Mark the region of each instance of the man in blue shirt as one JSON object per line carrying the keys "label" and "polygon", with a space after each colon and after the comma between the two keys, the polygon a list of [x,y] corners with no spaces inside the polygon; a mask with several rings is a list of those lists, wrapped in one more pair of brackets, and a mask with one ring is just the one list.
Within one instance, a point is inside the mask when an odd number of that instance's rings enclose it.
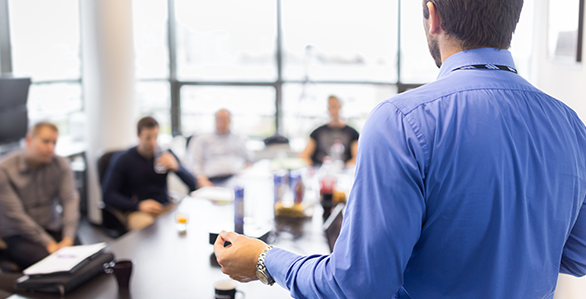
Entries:
{"label": "man in blue shirt", "polygon": [[[431,53],[441,70],[437,81],[382,102],[372,111],[360,137],[355,181],[339,238],[331,255],[300,256],[233,233],[223,232],[215,245],[216,254],[224,272],[241,281],[260,280],[269,283],[275,281],[290,290],[292,296],[298,298],[394,298],[552,298],[559,272],[581,277],[586,274],[586,129],[573,110],[532,86],[516,73],[511,55],[507,50],[522,7],[522,0],[426,0],[424,4],[424,22]],[[224,247],[224,241],[232,244]]]}

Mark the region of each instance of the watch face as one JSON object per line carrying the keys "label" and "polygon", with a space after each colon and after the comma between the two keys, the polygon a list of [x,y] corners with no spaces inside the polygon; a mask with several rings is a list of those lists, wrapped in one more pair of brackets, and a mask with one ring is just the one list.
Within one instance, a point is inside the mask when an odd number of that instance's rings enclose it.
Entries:
{"label": "watch face", "polygon": [[256,274],[257,278],[264,284],[268,284],[268,280],[265,274],[262,272],[258,270],[257,269]]}

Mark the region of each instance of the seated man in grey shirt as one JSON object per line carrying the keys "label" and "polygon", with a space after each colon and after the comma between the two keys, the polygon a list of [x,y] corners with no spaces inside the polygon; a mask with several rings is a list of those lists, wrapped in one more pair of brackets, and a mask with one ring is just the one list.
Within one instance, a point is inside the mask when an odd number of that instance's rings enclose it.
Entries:
{"label": "seated man in grey shirt", "polygon": [[245,138],[230,131],[231,115],[229,111],[225,109],[221,109],[215,113],[216,132],[195,137],[190,141],[186,155],[186,160],[193,173],[197,175],[197,179],[198,187],[213,186],[220,183],[247,166],[252,162],[252,154],[246,149]]}
{"label": "seated man in grey shirt", "polygon": [[58,136],[58,130],[56,126],[47,122],[42,122],[35,125],[26,136],[26,146],[24,150],[18,150],[7,155],[0,160],[0,236],[7,245],[6,253],[9,258],[24,269],[63,247],[74,245],[79,219],[79,196],[75,186],[73,173],[66,159],[55,155],[55,147]]}

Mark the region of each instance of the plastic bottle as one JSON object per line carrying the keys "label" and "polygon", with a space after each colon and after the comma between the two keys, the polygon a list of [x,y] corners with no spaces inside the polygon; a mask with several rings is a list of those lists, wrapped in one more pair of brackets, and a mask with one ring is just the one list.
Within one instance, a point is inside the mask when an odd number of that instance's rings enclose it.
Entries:
{"label": "plastic bottle", "polygon": [[331,147],[330,151],[333,162],[333,168],[337,171],[341,171],[344,167],[344,162],[343,157],[345,149],[344,145],[342,143],[339,139],[336,139]]}
{"label": "plastic bottle", "polygon": [[239,186],[234,187],[235,192],[234,203],[234,226],[235,224],[234,230],[236,233],[243,234],[244,226],[244,188]]}

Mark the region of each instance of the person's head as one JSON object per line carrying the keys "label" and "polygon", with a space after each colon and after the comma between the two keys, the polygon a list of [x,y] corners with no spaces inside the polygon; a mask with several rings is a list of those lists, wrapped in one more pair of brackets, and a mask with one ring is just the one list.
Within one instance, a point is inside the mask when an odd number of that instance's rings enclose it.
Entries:
{"label": "person's head", "polygon": [[228,133],[230,132],[231,114],[228,110],[224,109],[220,109],[220,110],[216,112],[215,116],[216,130],[217,134],[223,135]]}
{"label": "person's head", "polygon": [[140,119],[137,124],[137,135],[139,139],[139,152],[144,155],[150,156],[154,154],[157,147],[157,139],[159,131],[159,125],[157,121],[152,117],[148,116]]}
{"label": "person's head", "polygon": [[328,111],[331,119],[336,120],[340,118],[340,112],[342,105],[339,99],[335,96],[331,95],[328,99]]}
{"label": "person's head", "polygon": [[49,122],[39,122],[32,127],[28,132],[25,139],[26,146],[25,153],[27,161],[30,165],[28,166],[34,167],[51,162],[55,155],[55,148],[58,137],[58,130],[57,126]]}
{"label": "person's head", "polygon": [[502,49],[508,49],[522,10],[523,0],[423,0],[423,13],[426,33],[431,54],[439,67],[442,61],[440,55],[438,40],[430,35],[429,28],[430,12],[439,14],[441,28],[447,36],[463,50],[487,47]]}

